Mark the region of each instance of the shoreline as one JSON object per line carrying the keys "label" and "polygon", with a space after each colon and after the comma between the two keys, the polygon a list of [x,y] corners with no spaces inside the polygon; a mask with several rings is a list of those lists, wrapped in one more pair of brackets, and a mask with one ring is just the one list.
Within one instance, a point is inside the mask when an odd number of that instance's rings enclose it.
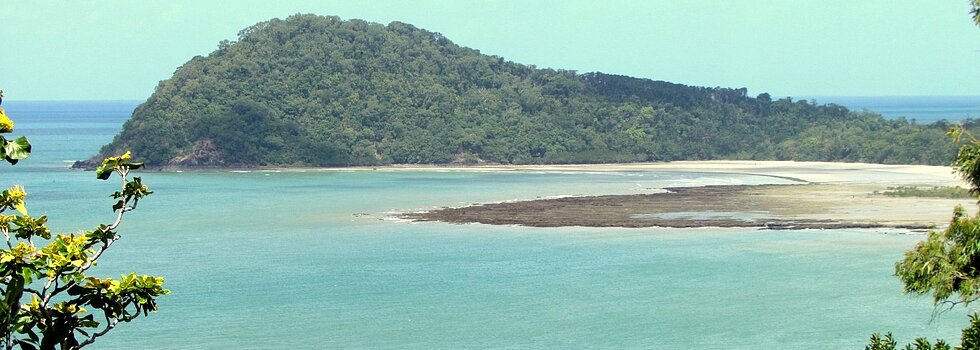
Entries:
{"label": "shoreline", "polygon": [[649,171],[752,175],[780,178],[793,181],[812,183],[890,183],[896,185],[953,185],[962,184],[949,166],[858,163],[827,162],[715,160],[683,161],[659,162],[582,164],[526,165],[502,165],[406,164],[375,166],[317,167],[151,167],[145,170],[160,172],[358,172],[364,171],[397,172],[429,171],[462,172],[616,172]]}
{"label": "shoreline", "polygon": [[394,215],[393,218],[415,221],[437,221],[457,224],[476,223],[538,227],[657,227],[688,228],[705,227],[779,229],[895,228],[911,230],[924,230],[947,225],[954,207],[960,205],[975,211],[977,201],[915,197],[896,198],[876,194],[892,187],[968,186],[947,166],[822,162],[712,160],[639,163],[537,165],[400,165],[310,168],[276,167],[224,168],[167,168],[150,170],[168,172],[238,172],[275,173],[334,172],[557,172],[582,173],[626,172],[697,173],[761,176],[793,181],[797,185],[735,185],[673,188],[667,193],[621,195],[602,195],[520,200],[497,203],[480,203],[462,207],[445,207],[428,211]]}
{"label": "shoreline", "polygon": [[395,215],[391,217],[413,221],[437,221],[459,224],[476,223],[538,227],[661,227],[684,228],[707,227],[773,229],[893,228],[919,230],[946,225],[955,205],[976,208],[975,201],[915,197],[891,198],[876,194],[892,187],[967,186],[948,166],[823,162],[709,160],[633,163],[532,165],[453,165],[409,164],[379,166],[327,167],[259,167],[191,168],[169,167],[148,170],[164,172],[324,173],[369,172],[553,172],[583,173],[638,172],[726,174],[770,177],[797,182],[797,185],[737,185],[671,188],[665,193],[622,195],[602,195],[520,200],[497,203],[480,203],[462,207],[445,207],[434,210]]}

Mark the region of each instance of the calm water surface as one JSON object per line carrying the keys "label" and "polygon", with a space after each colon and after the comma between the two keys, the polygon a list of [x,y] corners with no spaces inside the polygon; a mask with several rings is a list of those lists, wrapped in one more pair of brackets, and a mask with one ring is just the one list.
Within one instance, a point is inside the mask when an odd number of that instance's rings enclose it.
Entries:
{"label": "calm water surface", "polygon": [[808,100],[812,99],[820,103],[835,103],[856,111],[869,111],[880,114],[889,119],[904,118],[908,120],[914,120],[920,124],[926,124],[941,120],[946,120],[952,122],[960,121],[971,118],[980,120],[980,96],[886,96],[866,97],[844,96],[822,96],[802,98]]}
{"label": "calm water surface", "polygon": [[[95,344],[98,349],[357,348],[512,348],[803,349],[862,348],[872,331],[893,331],[904,342],[916,336],[956,338],[966,323],[965,311],[956,310],[931,321],[932,307],[928,299],[904,296],[891,266],[922,237],[866,230],[786,231],[552,228],[529,228],[431,223],[413,224],[384,219],[390,212],[544,196],[609,193],[643,193],[671,185],[782,183],[786,180],[753,176],[642,172],[602,173],[497,172],[367,172],[217,172],[143,173],[144,181],[157,191],[128,216],[122,228],[123,239],[105,255],[94,273],[111,276],[134,271],[165,276],[172,294],[160,300],[161,312],[122,326]],[[94,180],[94,174],[67,170],[68,161],[88,157],[113,136],[137,104],[132,102],[7,102],[4,106],[17,123],[18,134],[27,134],[36,148],[32,158],[14,167],[1,167],[6,182],[26,185],[32,214],[50,214],[52,228],[68,233],[109,221],[115,184]]]}

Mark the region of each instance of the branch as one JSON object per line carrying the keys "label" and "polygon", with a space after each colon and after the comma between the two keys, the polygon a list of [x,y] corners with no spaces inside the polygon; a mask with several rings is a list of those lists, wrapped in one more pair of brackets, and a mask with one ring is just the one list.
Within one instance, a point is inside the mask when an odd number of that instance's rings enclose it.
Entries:
{"label": "branch", "polygon": [[69,282],[64,285],[65,286],[56,287],[55,289],[51,291],[50,296],[51,297],[53,297],[63,292],[76,285],[76,281],[69,281]]}
{"label": "branch", "polygon": [[138,317],[139,315],[139,308],[138,306],[135,314],[129,315],[125,315],[120,318],[110,318],[106,312],[104,315],[106,322],[106,327],[101,331],[92,334],[89,338],[75,346],[68,349],[79,349],[90,344],[94,343],[97,338],[102,336],[106,334],[111,330],[117,326],[121,322],[128,322]]}
{"label": "branch", "polygon": [[[123,206],[117,215],[115,222],[109,226],[110,230],[113,230],[117,228],[121,222],[124,213],[128,211],[127,206],[128,198],[123,197]],[[120,176],[122,184],[122,189],[125,190],[127,182],[128,169],[117,168],[117,172]]]}
{"label": "branch", "polygon": [[69,349],[79,349],[85,346],[92,344],[97,338],[106,334],[111,330],[119,323],[119,319],[110,319],[107,313],[104,314],[106,322],[106,327],[102,331],[98,332],[92,334],[89,338],[75,346]]}
{"label": "branch", "polygon": [[97,250],[92,258],[91,258],[84,264],[77,269],[78,273],[82,273],[88,269],[93,266],[93,263],[98,262],[97,261],[106,250],[106,249],[112,245],[112,243],[119,239],[118,237],[114,237],[104,242],[102,247]]}
{"label": "branch", "polygon": [[53,282],[54,284],[54,289],[57,290],[59,289],[59,283],[58,278],[61,274],[60,273],[53,278],[49,277],[42,290],[42,294],[44,294],[44,296],[40,303],[41,309],[47,309],[47,304],[55,294],[49,294],[48,291]]}
{"label": "branch", "polygon": [[43,294],[41,292],[31,288],[24,288],[24,291],[36,295],[39,299],[43,298]]}
{"label": "branch", "polygon": [[12,245],[10,236],[7,230],[5,229],[3,229],[1,230],[6,239],[6,243],[9,249],[13,249],[13,245]]}
{"label": "branch", "polygon": [[980,300],[980,296],[974,296],[969,298],[958,301],[954,301],[946,300],[939,302],[934,309],[930,318],[930,323],[937,318],[946,312],[951,310],[959,305],[967,305],[978,300]]}
{"label": "branch", "polygon": [[[115,241],[119,239],[118,235],[104,242],[102,247],[97,250],[92,258],[83,265],[77,269],[79,273],[83,272],[90,268],[94,262],[96,262],[101,256]],[[134,209],[138,200],[134,200],[133,206],[127,206],[130,198],[122,197],[123,205],[112,224],[107,227],[106,230],[113,231],[119,226],[125,213]],[[125,189],[127,182],[128,169],[120,168],[116,170],[120,176],[123,190]]]}

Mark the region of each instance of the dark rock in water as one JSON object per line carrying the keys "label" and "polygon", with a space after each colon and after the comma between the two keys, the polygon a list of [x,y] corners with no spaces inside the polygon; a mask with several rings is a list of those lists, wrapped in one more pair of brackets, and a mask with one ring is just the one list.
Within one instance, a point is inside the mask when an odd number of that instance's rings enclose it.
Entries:
{"label": "dark rock in water", "polygon": [[84,170],[89,171],[94,170],[101,164],[96,158],[92,158],[87,160],[80,160],[76,161],[71,165],[70,169],[80,170]]}

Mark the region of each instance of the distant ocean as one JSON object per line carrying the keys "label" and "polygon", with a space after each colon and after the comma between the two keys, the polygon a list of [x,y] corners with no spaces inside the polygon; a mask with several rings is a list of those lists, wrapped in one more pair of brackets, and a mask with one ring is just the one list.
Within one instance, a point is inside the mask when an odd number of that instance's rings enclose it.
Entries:
{"label": "distant ocean", "polygon": [[921,125],[944,119],[953,122],[971,118],[980,119],[980,96],[879,96],[869,97],[847,96],[814,96],[794,98],[794,100],[814,100],[818,103],[833,103],[841,105],[855,111],[870,111],[880,114],[889,119],[904,118],[908,120],[914,120]]}
{"label": "distant ocean", "polygon": [[[473,203],[567,195],[648,193],[667,186],[780,183],[786,180],[751,175],[639,172],[430,172],[345,171],[325,172],[143,172],[138,175],[157,193],[141,202],[138,210],[128,215],[120,231],[124,238],[102,257],[93,274],[110,277],[133,271],[164,276],[172,294],[160,299],[160,312],[121,326],[94,344],[97,349],[295,349],[356,348],[443,349],[468,348],[757,349],[861,349],[872,332],[894,332],[902,344],[918,337],[957,339],[968,318],[960,308],[933,319],[931,299],[903,296],[901,282],[892,275],[894,263],[923,236],[886,233],[872,230],[770,231],[707,229],[528,228],[504,226],[409,223],[386,219],[391,212]],[[30,213],[49,215],[52,232],[76,232],[113,219],[110,194],[119,184],[95,179],[94,173],[67,170],[71,161],[91,156],[112,139],[138,103],[134,102],[6,102],[3,106],[16,123],[15,135],[28,135],[34,145],[34,156],[14,166],[0,165],[1,188],[17,183],[27,187]]]}

